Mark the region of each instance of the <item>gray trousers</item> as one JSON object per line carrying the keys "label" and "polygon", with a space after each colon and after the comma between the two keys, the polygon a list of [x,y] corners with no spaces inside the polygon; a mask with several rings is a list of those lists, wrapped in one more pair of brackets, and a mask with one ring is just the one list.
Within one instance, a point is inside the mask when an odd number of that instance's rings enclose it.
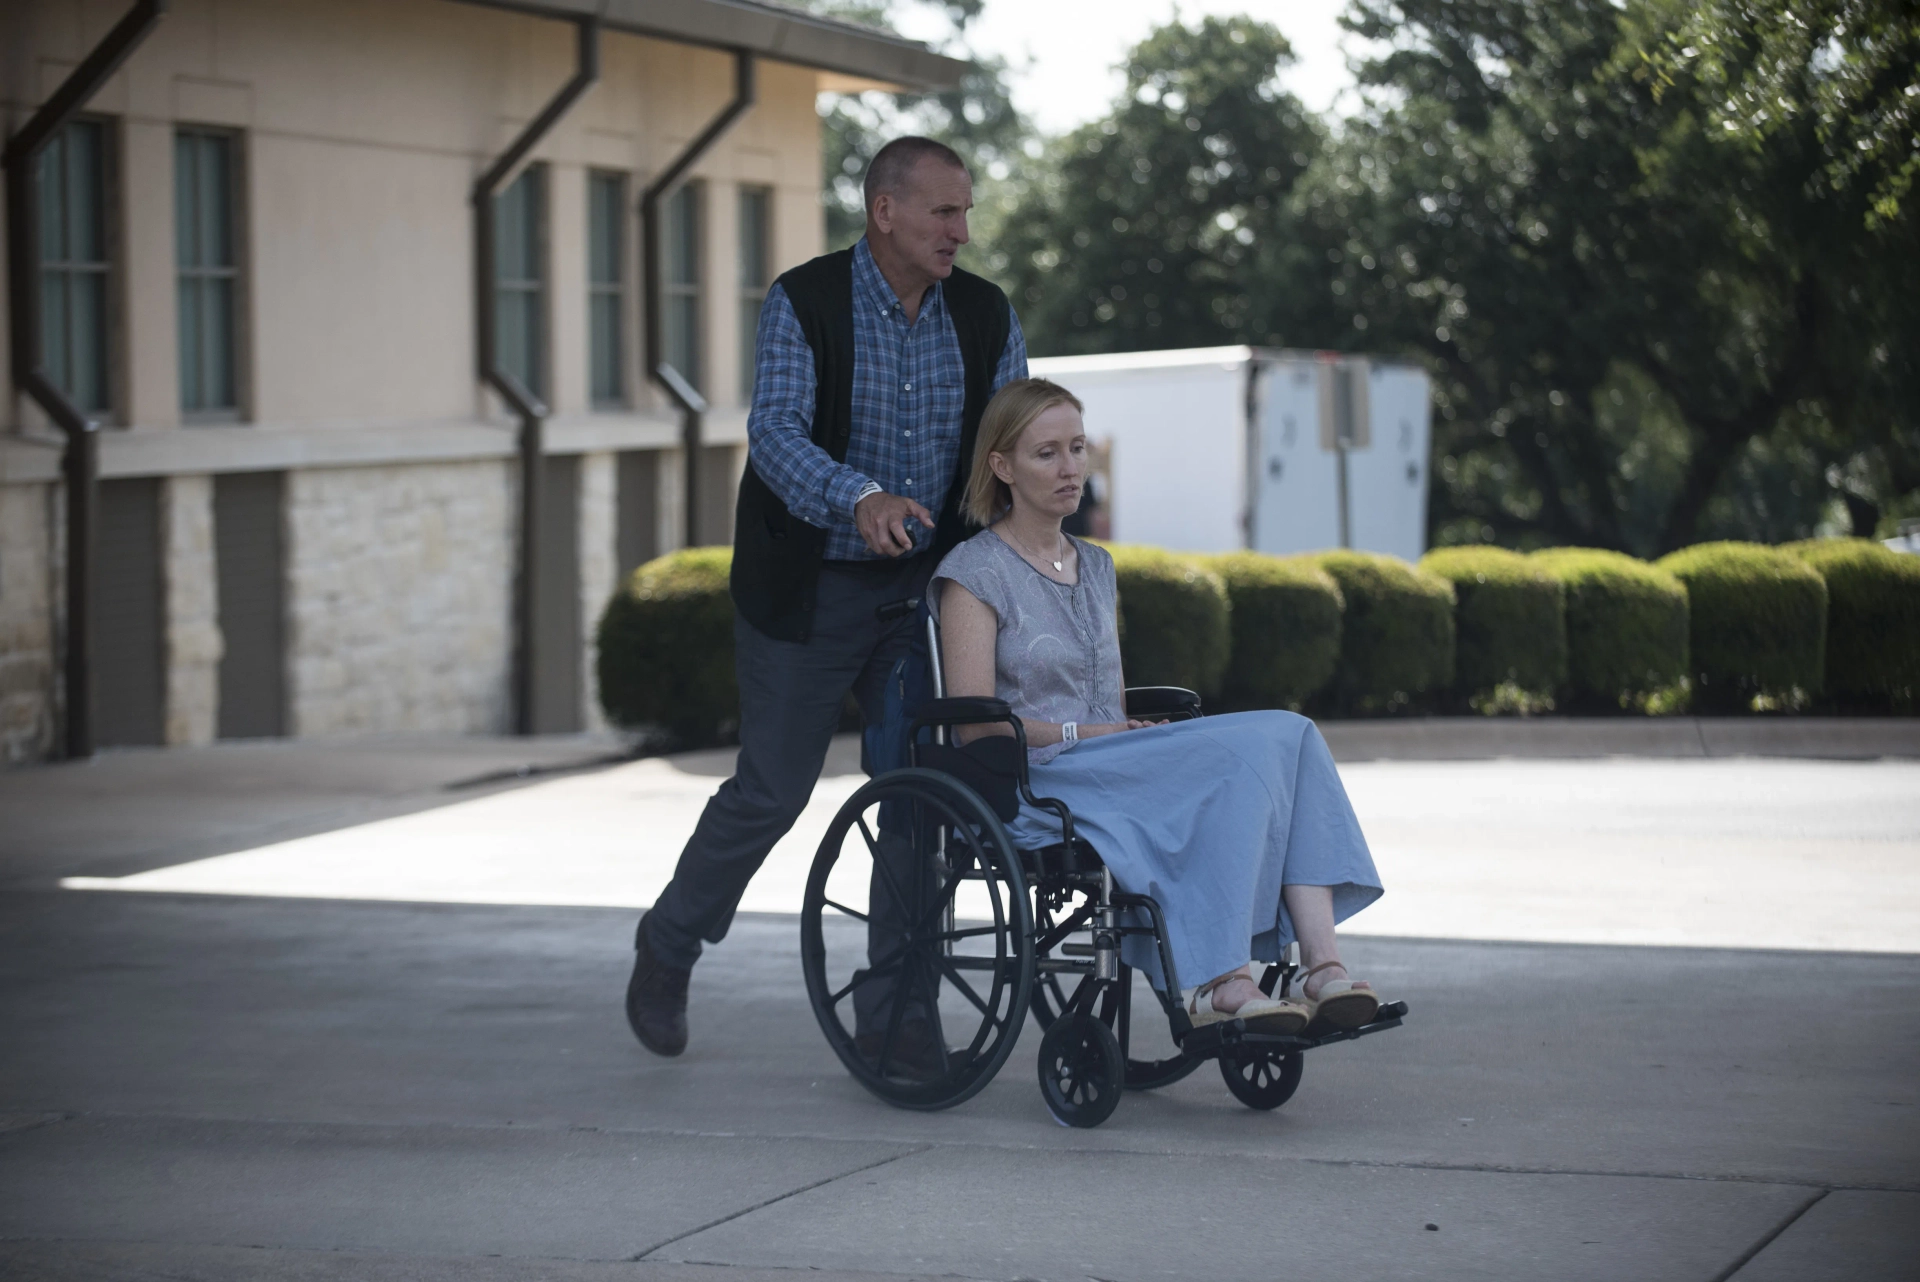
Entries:
{"label": "gray trousers", "polygon": [[[668,885],[641,923],[653,954],[668,965],[691,968],[706,943],[722,941],[751,877],[805,808],[820,772],[846,696],[851,690],[869,723],[882,715],[885,681],[896,660],[925,644],[917,612],[884,623],[875,614],[879,606],[924,594],[935,558],[925,555],[848,570],[829,563],[820,576],[811,638],[802,644],[768,638],[736,615],[736,665],[741,705],[740,749],[735,772],[709,800]],[[872,932],[876,946],[895,935],[895,926],[876,910]],[[862,985],[861,1022],[866,1024],[878,984]],[[883,833],[882,846],[892,848],[903,839]],[[869,906],[878,911],[883,895]]]}

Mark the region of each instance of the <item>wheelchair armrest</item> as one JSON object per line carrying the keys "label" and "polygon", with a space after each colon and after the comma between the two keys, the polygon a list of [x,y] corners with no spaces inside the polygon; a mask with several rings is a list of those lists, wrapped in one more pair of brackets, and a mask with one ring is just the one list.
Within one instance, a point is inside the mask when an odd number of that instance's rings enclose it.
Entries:
{"label": "wheelchair armrest", "polygon": [[1002,699],[990,697],[950,697],[927,701],[914,710],[914,720],[924,724],[971,724],[1012,720],[1010,705]]}
{"label": "wheelchair armrest", "polygon": [[1128,688],[1125,692],[1125,705],[1127,716],[1135,718],[1169,718],[1177,720],[1197,718],[1201,715],[1201,699],[1197,693],[1183,688],[1166,686]]}

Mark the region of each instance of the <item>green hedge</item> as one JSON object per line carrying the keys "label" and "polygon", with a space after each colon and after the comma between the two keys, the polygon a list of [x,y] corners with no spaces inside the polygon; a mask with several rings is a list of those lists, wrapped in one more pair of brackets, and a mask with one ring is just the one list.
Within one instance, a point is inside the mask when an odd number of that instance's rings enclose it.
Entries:
{"label": "green hedge", "polygon": [[1787,545],[1784,550],[1796,554],[1823,577],[1827,590],[1827,638],[1824,677],[1827,694],[1842,704],[1911,710],[1920,699],[1920,557],[1899,554],[1876,542],[1863,539],[1822,539]]}
{"label": "green hedge", "polygon": [[1221,710],[1295,708],[1319,690],[1332,676],[1339,658],[1344,601],[1334,578],[1310,561],[1242,551],[1211,556],[1204,561],[1225,584],[1230,606],[1230,655],[1222,685]]}
{"label": "green hedge", "polygon": [[662,726],[681,745],[703,745],[723,740],[738,723],[738,692],[734,668],[733,611],[728,589],[731,548],[705,547],[674,552],[640,566],[609,602],[597,629],[597,672],[601,703],[610,721],[624,727]]}
{"label": "green hedge", "polygon": [[1115,562],[1124,679],[1130,686],[1167,685],[1189,688],[1209,697],[1218,694],[1230,653],[1229,603],[1226,588],[1219,575],[1194,558],[1140,545],[1106,545]]}
{"label": "green hedge", "polygon": [[1422,696],[1443,691],[1452,683],[1455,661],[1454,596],[1451,584],[1390,556],[1354,551],[1316,553],[1310,558],[1336,580],[1344,601],[1340,658],[1325,694],[1332,711],[1347,713],[1387,712],[1408,707]]}
{"label": "green hedge", "polygon": [[1462,699],[1485,695],[1506,684],[1530,694],[1551,695],[1565,683],[1569,669],[1564,587],[1557,578],[1530,558],[1504,548],[1478,545],[1445,548],[1430,552],[1418,563],[1421,570],[1451,582],[1455,591],[1456,656],[1455,691]]}
{"label": "green hedge", "polygon": [[1823,679],[1827,594],[1823,578],[1798,557],[1773,547],[1743,542],[1712,542],[1681,549],[1655,563],[1685,583],[1689,600],[1689,638],[1694,705],[1706,711],[1744,711],[1757,695],[1780,696],[1817,692]]}
{"label": "green hedge", "polygon": [[1595,549],[1557,548],[1533,553],[1531,558],[1561,581],[1566,594],[1565,612],[1568,643],[1568,677],[1566,688],[1575,706],[1632,707],[1679,684],[1688,671],[1688,600],[1686,587],[1670,573],[1620,553]]}

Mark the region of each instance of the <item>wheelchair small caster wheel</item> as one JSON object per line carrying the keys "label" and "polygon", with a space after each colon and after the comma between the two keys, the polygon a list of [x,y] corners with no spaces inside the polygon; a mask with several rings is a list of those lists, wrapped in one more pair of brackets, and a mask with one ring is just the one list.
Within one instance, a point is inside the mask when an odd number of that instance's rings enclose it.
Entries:
{"label": "wheelchair small caster wheel", "polygon": [[1295,1093],[1303,1073],[1303,1056],[1299,1051],[1288,1052],[1265,1046],[1243,1044],[1236,1049],[1223,1053],[1219,1059],[1221,1073],[1230,1092],[1244,1104],[1254,1109],[1271,1110],[1287,1102]]}
{"label": "wheelchair small caster wheel", "polygon": [[1097,1127],[1115,1111],[1125,1087],[1126,1064],[1115,1035],[1104,1023],[1087,1012],[1074,1012],[1055,1020],[1044,1035],[1039,1054],[1039,1077],[1042,1095],[1052,1116],[1063,1125],[1081,1128]]}

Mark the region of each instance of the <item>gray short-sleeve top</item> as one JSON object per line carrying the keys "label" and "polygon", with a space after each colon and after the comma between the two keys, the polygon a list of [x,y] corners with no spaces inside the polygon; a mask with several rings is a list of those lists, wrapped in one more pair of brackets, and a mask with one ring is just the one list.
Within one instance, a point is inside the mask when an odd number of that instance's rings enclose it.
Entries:
{"label": "gray short-sleeve top", "polygon": [[[983,530],[949,552],[936,569],[928,598],[937,619],[943,579],[953,581],[994,610],[997,617],[996,692],[1020,717],[1048,722],[1114,723],[1124,720],[1120,651],[1116,626],[1117,593],[1113,560],[1104,549],[1074,538],[1078,559],[1077,585],[1060,584],[1040,572],[990,529]],[[1045,763],[1063,750],[1064,744],[1030,750],[1030,760]]]}

